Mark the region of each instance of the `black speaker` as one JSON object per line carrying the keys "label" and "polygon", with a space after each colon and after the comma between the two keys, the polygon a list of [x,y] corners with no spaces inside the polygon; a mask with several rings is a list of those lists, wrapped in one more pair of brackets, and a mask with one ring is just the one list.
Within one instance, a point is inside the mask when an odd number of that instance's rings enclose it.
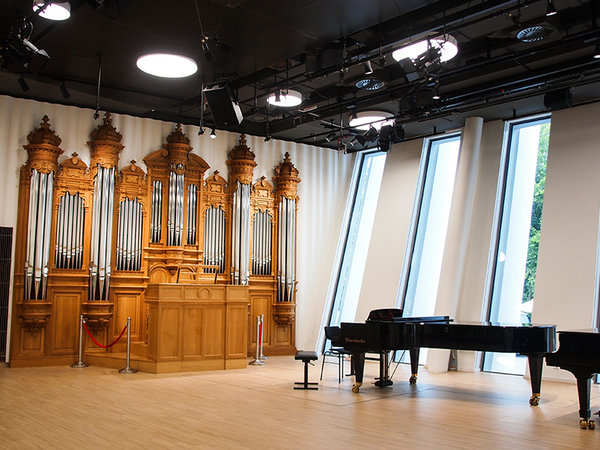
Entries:
{"label": "black speaker", "polygon": [[549,92],[544,95],[544,105],[547,109],[551,111],[572,107],[572,91],[571,87],[566,89],[563,89]]}
{"label": "black speaker", "polygon": [[243,116],[239,104],[235,100],[228,85],[224,84],[219,84],[205,88],[203,92],[209,105],[216,126],[239,126],[243,120]]}

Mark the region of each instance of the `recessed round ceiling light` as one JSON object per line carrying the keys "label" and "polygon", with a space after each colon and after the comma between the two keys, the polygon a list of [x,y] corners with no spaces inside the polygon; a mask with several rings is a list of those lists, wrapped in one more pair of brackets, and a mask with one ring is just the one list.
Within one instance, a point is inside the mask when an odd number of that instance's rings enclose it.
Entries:
{"label": "recessed round ceiling light", "polygon": [[426,52],[429,46],[439,48],[441,53],[440,61],[445,62],[455,57],[458,53],[457,40],[450,35],[444,35],[432,39],[419,41],[409,45],[401,47],[392,52],[392,57],[397,61],[407,58],[414,60],[420,55]]}
{"label": "recessed round ceiling light", "polygon": [[[48,4],[44,10],[39,13],[39,16],[47,19],[52,20],[59,21],[68,19],[70,16],[70,5],[68,1],[61,2],[59,1],[55,1]],[[33,11],[36,12],[43,7],[45,2],[38,0],[34,0],[33,7]]]}
{"label": "recessed round ceiling light", "polygon": [[137,67],[141,70],[149,74],[160,77],[169,78],[180,78],[189,76],[195,73],[198,68],[196,63],[193,59],[180,55],[161,53],[141,55],[137,60]]}
{"label": "recessed round ceiling light", "polygon": [[364,111],[362,112],[358,112],[356,117],[350,120],[349,126],[361,130],[367,130],[372,127],[378,130],[385,125],[392,125],[394,121],[392,117],[394,116],[390,113],[379,111]]}
{"label": "recessed round ceiling light", "polygon": [[294,90],[288,89],[268,95],[267,102],[272,105],[282,107],[291,107],[296,106],[302,103],[302,96],[299,92]]}

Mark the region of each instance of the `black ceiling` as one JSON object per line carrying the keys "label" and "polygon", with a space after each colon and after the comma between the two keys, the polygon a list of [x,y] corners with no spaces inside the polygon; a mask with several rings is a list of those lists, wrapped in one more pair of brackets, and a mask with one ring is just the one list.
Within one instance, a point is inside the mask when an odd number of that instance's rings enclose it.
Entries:
{"label": "black ceiling", "polygon": [[[352,139],[358,132],[347,127],[351,112],[376,109],[393,113],[407,138],[460,127],[468,115],[478,114],[487,119],[508,118],[544,111],[544,93],[571,88],[574,105],[599,99],[600,61],[592,57],[600,34],[596,23],[600,2],[579,0],[554,0],[558,14],[546,18],[547,0],[446,0],[442,1],[384,0],[71,0],[72,17],[65,22],[52,22],[32,14],[32,0],[3,0],[0,4],[0,36],[2,40],[0,94],[66,104],[188,124],[199,124],[202,118],[206,126],[333,148],[346,147],[350,151],[376,145],[376,140],[361,145]],[[407,42],[447,33],[458,40],[459,55],[447,63],[431,65],[419,72],[405,71],[391,56],[391,51]],[[177,52],[195,59],[199,65],[198,74],[182,79],[161,79],[143,73],[136,68],[136,57],[151,51]],[[240,105],[244,119],[239,127],[215,123],[211,108],[222,106],[205,100],[202,112],[202,88],[217,84],[227,86]],[[50,59],[28,53],[14,54],[15,27],[23,17],[34,26],[29,41],[50,55]],[[302,92],[304,100],[300,107],[289,109],[266,107],[266,95],[283,85]],[[356,82],[364,78],[365,61],[371,61],[375,76],[386,83],[382,89],[371,91],[356,88]],[[516,34],[526,29],[548,36],[533,42],[523,42]],[[432,91],[438,81],[441,99],[432,101]],[[208,48],[202,48],[203,35]],[[28,89],[19,80],[22,76]]]}

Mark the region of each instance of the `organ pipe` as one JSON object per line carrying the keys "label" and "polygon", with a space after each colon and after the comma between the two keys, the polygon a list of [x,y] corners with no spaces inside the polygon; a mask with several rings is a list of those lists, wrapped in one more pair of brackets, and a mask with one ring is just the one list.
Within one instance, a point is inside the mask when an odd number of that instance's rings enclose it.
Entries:
{"label": "organ pipe", "polygon": [[159,243],[161,240],[162,209],[162,195],[163,185],[161,181],[157,180],[153,181],[152,196],[152,204],[151,237],[151,243]]}
{"label": "organ pipe", "polygon": [[57,222],[55,253],[55,266],[59,269],[80,269],[82,265],[84,230],[84,211],[83,200],[79,193],[72,194],[68,191],[59,199]]}
{"label": "organ pipe", "polygon": [[112,226],[115,176],[115,167],[105,168],[98,164],[98,172],[94,181],[94,191],[92,227],[90,271],[90,300],[108,300],[111,271]]}
{"label": "organ pipe", "polygon": [[33,168],[31,172],[27,248],[25,266],[24,299],[35,300],[42,300],[46,298],[50,236],[50,228],[52,211],[53,181],[54,172],[42,173]]}
{"label": "organ pipe", "polygon": [[267,211],[259,211],[254,214],[252,255],[252,275],[271,275],[272,251],[272,219]]}
{"label": "organ pipe", "polygon": [[237,180],[237,189],[233,192],[232,215],[232,283],[237,284],[244,285],[248,284],[249,272],[249,229],[250,199],[250,185],[241,183]]}
{"label": "organ pipe", "polygon": [[126,197],[120,204],[119,213],[118,230],[116,252],[117,257],[116,266],[117,270],[134,271],[139,271],[141,268],[142,254],[142,226],[143,222],[142,209],[142,204],[136,199],[132,200]]}
{"label": "organ pipe", "polygon": [[[206,214],[204,230],[204,254],[203,263],[206,265],[219,265],[218,273],[223,273],[225,266],[225,236],[224,232],[225,228],[225,214],[221,207],[216,208],[212,206],[206,210]],[[204,273],[214,273],[215,269],[211,268],[205,268]]]}
{"label": "organ pipe", "polygon": [[279,270],[277,278],[278,284],[278,290],[277,297],[278,301],[289,302],[293,301],[295,281],[295,241],[296,227],[295,220],[296,200],[282,197],[278,206],[279,216],[278,243],[279,241],[278,252]]}
{"label": "organ pipe", "polygon": [[198,199],[197,190],[197,185],[191,184],[188,189],[187,204],[187,245],[194,245],[196,242],[197,212],[197,203]]}
{"label": "organ pipe", "polygon": [[[169,193],[168,216],[168,226],[167,245],[172,246],[179,246],[182,244],[183,222],[184,188],[184,174],[171,170],[169,181]],[[180,164],[175,167],[179,170],[184,167]]]}

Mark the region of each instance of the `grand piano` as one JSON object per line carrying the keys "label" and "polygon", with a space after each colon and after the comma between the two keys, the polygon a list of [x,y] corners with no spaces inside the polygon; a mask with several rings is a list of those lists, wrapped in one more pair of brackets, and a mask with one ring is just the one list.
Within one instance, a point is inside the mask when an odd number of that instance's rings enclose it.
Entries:
{"label": "grand piano", "polygon": [[458,323],[446,316],[410,317],[402,317],[402,310],[397,309],[372,310],[366,323],[341,323],[341,332],[344,348],[352,354],[355,377],[354,392],[358,392],[363,381],[365,353],[380,353],[380,377],[375,384],[381,387],[393,384],[388,374],[388,354],[394,350],[408,350],[410,355],[411,372],[410,383],[415,384],[417,380],[419,353],[421,347],[466,350],[517,353],[527,356],[530,370],[532,393],[529,405],[538,406],[540,398],[543,359],[546,354],[555,351],[556,330],[554,325],[540,326],[529,326],[507,325],[482,322]]}
{"label": "grand piano", "polygon": [[587,428],[594,429],[595,427],[594,421],[590,419],[591,415],[590,402],[590,394],[593,377],[600,372],[600,330],[597,328],[591,330],[571,331],[558,331],[559,343],[559,348],[557,352],[552,354],[548,354],[546,358],[547,365],[560,367],[560,368],[571,372],[577,379],[577,384],[579,400],[580,427],[583,429]]}

